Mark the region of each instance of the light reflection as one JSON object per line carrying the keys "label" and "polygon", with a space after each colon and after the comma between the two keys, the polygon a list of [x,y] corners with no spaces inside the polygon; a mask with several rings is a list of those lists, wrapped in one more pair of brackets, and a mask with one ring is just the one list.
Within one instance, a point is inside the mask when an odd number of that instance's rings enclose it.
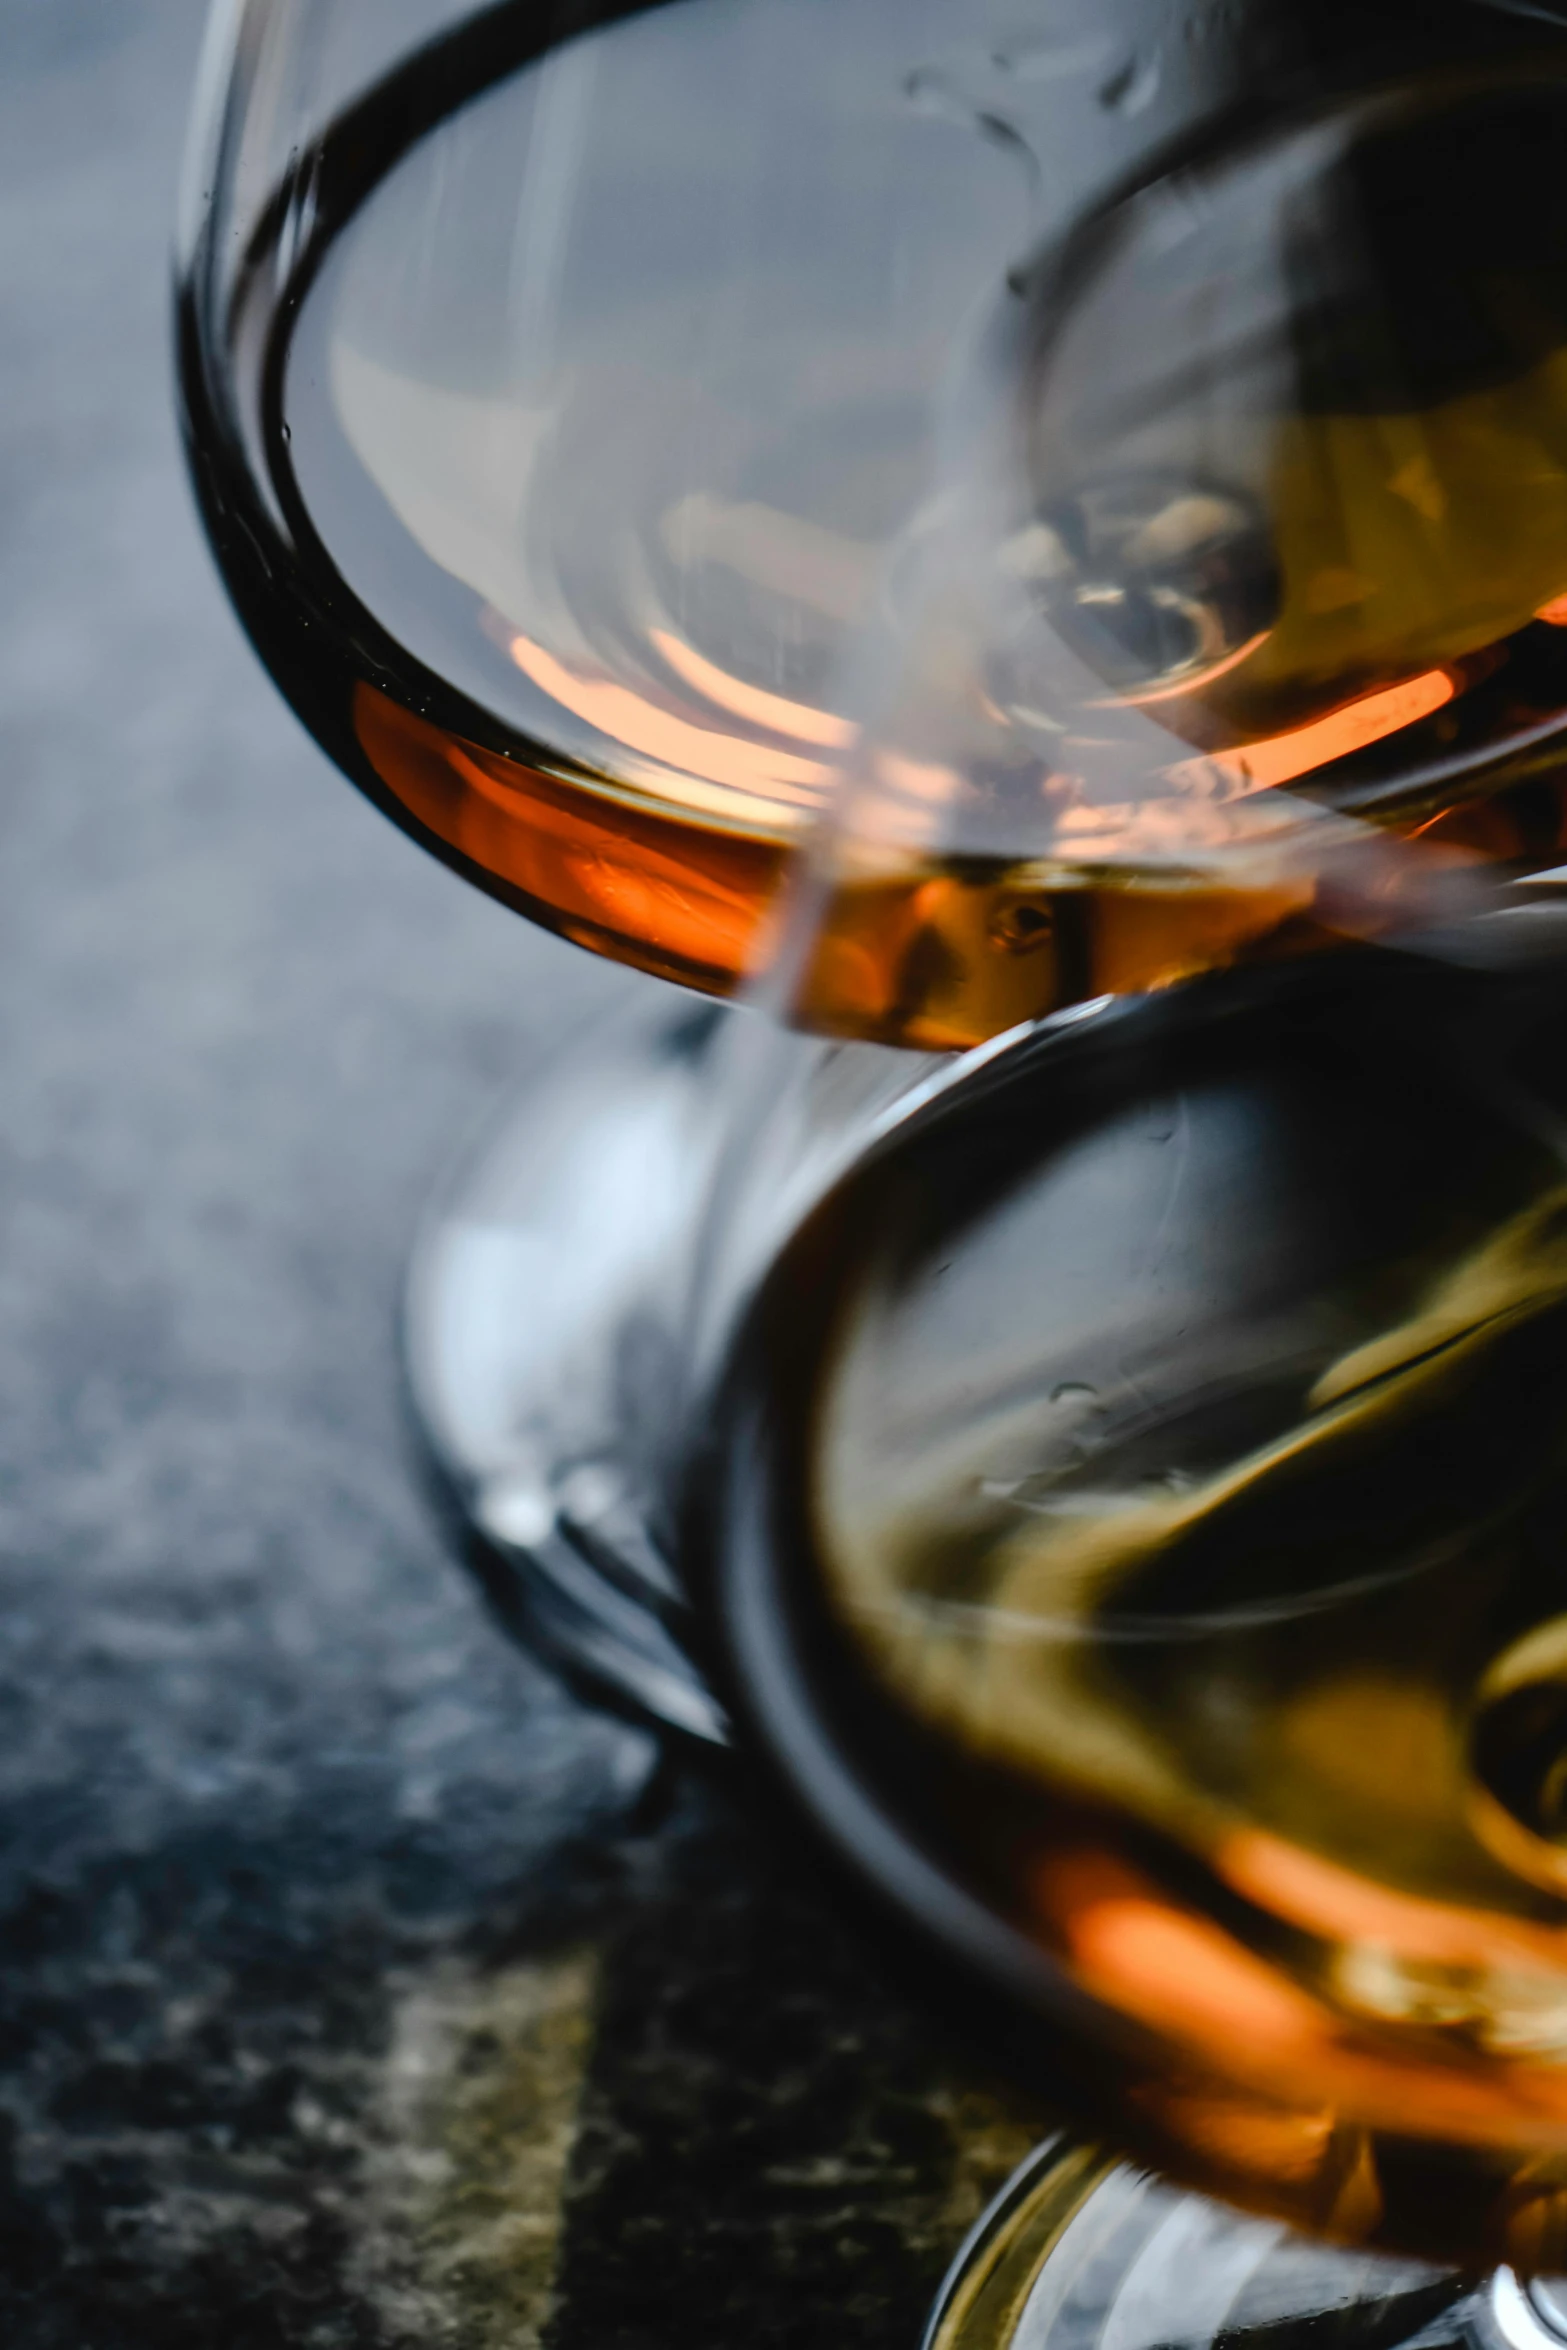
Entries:
{"label": "light reflection", "polygon": [[852,742],[856,731],[852,723],[829,712],[791,700],[741,680],[704,657],[693,646],[668,631],[654,627],[648,637],[670,668],[718,707],[796,741],[811,742],[827,748],[841,748]]}
{"label": "light reflection", "polygon": [[1214,770],[1231,782],[1240,797],[1296,780],[1334,761],[1364,749],[1424,719],[1454,699],[1457,689],[1447,670],[1433,670],[1394,686],[1365,695],[1304,726],[1199,760],[1184,762],[1170,771],[1171,780],[1181,784],[1196,783]]}
{"label": "light reflection", "polygon": [[676,769],[686,780],[680,796],[690,806],[704,804],[693,786],[705,782],[727,787],[723,811],[738,816],[746,812],[726,796],[736,792],[755,796],[750,812],[757,823],[777,825],[778,799],[804,809],[814,806],[828,774],[821,762],[697,726],[664,709],[632,687],[611,680],[580,677],[533,640],[519,633],[510,640],[510,655],[518,667],[554,701],[613,740]]}

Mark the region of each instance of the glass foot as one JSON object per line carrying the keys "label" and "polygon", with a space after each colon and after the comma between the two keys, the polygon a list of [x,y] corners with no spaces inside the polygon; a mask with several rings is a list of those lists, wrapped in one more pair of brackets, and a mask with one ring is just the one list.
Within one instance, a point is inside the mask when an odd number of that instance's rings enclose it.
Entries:
{"label": "glass foot", "polygon": [[[557,1047],[434,1202],[415,1245],[405,1297],[405,1350],[412,1401],[438,1472],[479,1541],[490,1591],[516,1634],[599,1697],[709,1744],[728,1744],[728,1723],[689,1653],[689,1613],[675,1564],[671,1500],[694,1396],[702,1388],[702,1316],[723,1329],[723,1301],[867,1135],[973,1061],[827,1043],[655,988]],[[738,1125],[746,1137],[744,1188],[718,1178],[723,1137]]]}
{"label": "glass foot", "polygon": [[1064,2135],[1036,2149],[984,2214],[954,2260],[932,2313],[922,2350],[1191,2350],[1461,2350],[1563,2350],[1567,2340],[1567,2281],[1545,2278],[1524,2282],[1506,2267],[1481,2280],[1414,2261],[1320,2242],[1169,2184]]}
{"label": "glass foot", "polygon": [[413,1403],[439,1472],[482,1544],[491,1589],[514,1631],[562,1669],[639,1714],[712,1744],[727,1741],[726,1720],[685,1649],[685,1612],[664,1529],[664,1489],[686,1369],[681,1350],[695,1221],[709,1186],[715,1130],[708,1101],[710,1059],[724,1012],[654,994],[560,1045],[432,1206],[415,1246],[405,1301],[405,1346]]}

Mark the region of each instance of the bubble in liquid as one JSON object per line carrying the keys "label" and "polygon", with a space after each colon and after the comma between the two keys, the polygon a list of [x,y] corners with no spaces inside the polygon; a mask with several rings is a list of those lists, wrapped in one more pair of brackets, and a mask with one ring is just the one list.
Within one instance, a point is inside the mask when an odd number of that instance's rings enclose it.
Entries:
{"label": "bubble in liquid", "polygon": [[1014,955],[1026,954],[1044,946],[1053,936],[1056,925],[1051,907],[1035,899],[1024,898],[1003,905],[992,918],[989,933],[992,942],[1004,952]]}

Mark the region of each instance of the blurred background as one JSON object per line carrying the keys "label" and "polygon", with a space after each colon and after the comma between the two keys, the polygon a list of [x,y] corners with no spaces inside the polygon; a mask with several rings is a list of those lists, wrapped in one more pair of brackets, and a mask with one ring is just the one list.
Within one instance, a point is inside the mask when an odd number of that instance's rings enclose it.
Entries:
{"label": "blurred background", "polygon": [[846,2322],[861,2343],[912,2343],[931,2284],[981,2198],[1029,2143],[1031,2119],[966,2077],[798,1887],[774,1881],[730,1826],[724,1797],[661,1765],[649,1739],[578,1706],[499,1635],[430,1504],[403,1422],[394,1326],[403,1259],[429,1189],[541,1043],[627,983],[482,899],[416,852],[339,781],[276,699],[231,619],[199,538],[177,455],[168,352],[168,239],[201,0],[0,0],[0,1200],[0,2335],[11,2350],[329,2346],[803,2342]]}

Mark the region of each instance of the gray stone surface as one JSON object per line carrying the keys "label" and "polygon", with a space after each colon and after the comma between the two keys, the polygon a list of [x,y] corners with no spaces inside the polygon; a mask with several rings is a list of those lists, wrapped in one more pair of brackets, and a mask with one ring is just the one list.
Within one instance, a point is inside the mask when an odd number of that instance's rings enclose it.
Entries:
{"label": "gray stone surface", "polygon": [[199,15],[195,0],[0,0],[0,1986],[0,2335],[10,2350],[469,2345],[805,2342],[831,2327],[866,2343],[905,2343],[953,2235],[1024,2141],[1023,2126],[942,2064],[925,2023],[886,1999],[856,1947],[770,1876],[709,1794],[649,1799],[649,1744],[579,1707],[497,1635],[430,1511],[406,1442],[392,1332],[401,1261],[423,1197],[457,1141],[550,1031],[627,984],[485,903],[422,858],[336,780],[275,699],[227,615],[187,504],[171,427],[165,324],[166,232]]}

